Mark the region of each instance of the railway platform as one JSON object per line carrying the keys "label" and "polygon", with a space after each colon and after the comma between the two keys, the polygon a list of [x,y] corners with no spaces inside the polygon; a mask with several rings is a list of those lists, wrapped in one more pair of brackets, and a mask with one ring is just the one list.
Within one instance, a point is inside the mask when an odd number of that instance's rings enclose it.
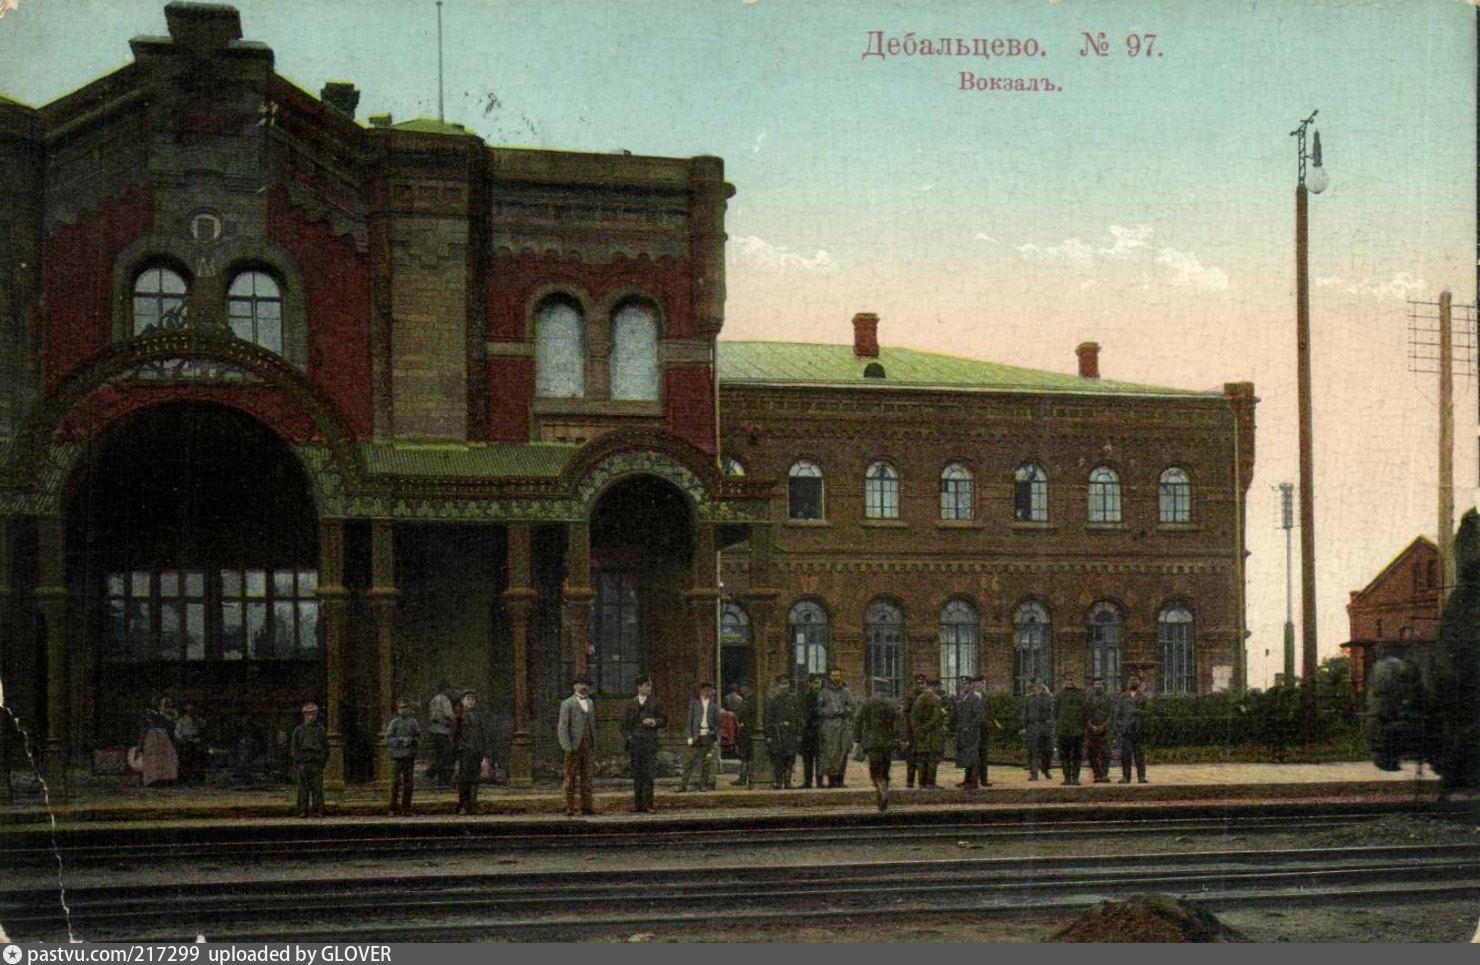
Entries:
{"label": "railway platform", "polygon": [[[1246,808],[1268,801],[1272,804],[1385,802],[1391,804],[1432,802],[1438,796],[1438,780],[1409,762],[1399,772],[1382,772],[1366,761],[1315,764],[1171,764],[1151,767],[1147,784],[1120,784],[1117,770],[1109,783],[1068,786],[1042,779],[1030,783],[1023,768],[1004,765],[990,770],[991,787],[971,791],[955,788],[960,773],[948,766],[941,771],[942,790],[904,789],[903,765],[894,765],[890,810],[939,808],[1134,809],[1138,806],[1226,802]],[[542,820],[563,816],[564,801],[557,783],[520,789],[486,784],[480,788],[479,814],[454,819],[455,792],[418,783],[412,817],[387,817],[388,790],[376,785],[351,785],[327,790],[328,815],[323,819],[298,819],[294,814],[297,791],[289,784],[257,788],[176,785],[143,787],[131,779],[92,777],[75,781],[65,802],[48,802],[38,784],[13,779],[10,802],[0,806],[0,833],[47,826],[122,825],[159,822],[366,821],[418,822],[434,819],[467,822]],[[621,779],[597,779],[595,802],[599,815],[578,820],[672,821],[693,818],[713,820],[727,813],[747,815],[874,810],[874,799],[864,763],[851,763],[842,789],[781,790],[734,785],[730,774],[723,775],[715,791],[677,794],[673,778],[658,780],[655,815],[632,815],[631,782]]]}

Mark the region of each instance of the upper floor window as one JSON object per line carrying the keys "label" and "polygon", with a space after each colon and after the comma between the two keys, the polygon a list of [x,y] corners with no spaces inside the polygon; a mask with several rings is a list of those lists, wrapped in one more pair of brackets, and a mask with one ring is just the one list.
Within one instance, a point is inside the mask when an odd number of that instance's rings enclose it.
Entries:
{"label": "upper floor window", "polygon": [[873,519],[897,519],[899,515],[898,477],[893,467],[883,462],[876,462],[868,468],[865,481],[866,517]]}
{"label": "upper floor window", "polygon": [[792,465],[788,474],[788,518],[796,520],[822,520],[824,510],[823,473],[815,463],[805,460],[800,460]]}
{"label": "upper floor window", "polygon": [[138,275],[133,285],[133,334],[138,335],[152,332],[184,329],[188,324],[186,298],[188,287],[184,277],[167,267],[151,267]]}
{"label": "upper floor window", "polygon": [[1166,470],[1161,474],[1159,486],[1159,522],[1164,523],[1187,523],[1191,521],[1190,501],[1191,491],[1190,481],[1186,472],[1179,468],[1174,467]]}
{"label": "upper floor window", "polygon": [[1194,625],[1192,613],[1183,605],[1175,604],[1162,608],[1158,618],[1158,626],[1161,657],[1159,689],[1161,693],[1176,694],[1190,694],[1195,692],[1194,639]]}
{"label": "upper floor window", "polygon": [[940,656],[940,676],[945,693],[954,695],[959,692],[961,681],[976,675],[979,661],[980,628],[978,611],[971,603],[960,600],[952,600],[941,609],[939,632]]}
{"label": "upper floor window", "polygon": [[610,370],[611,395],[613,399],[634,400],[657,400],[659,395],[659,373],[657,357],[657,322],[652,310],[642,304],[626,304],[613,315],[612,328],[612,348]]}
{"label": "upper floor window", "polygon": [[572,303],[561,299],[551,299],[544,302],[537,311],[535,321],[535,341],[536,395],[547,398],[582,398],[585,392],[583,321],[581,313]]}
{"label": "upper floor window", "polygon": [[240,273],[232,281],[228,290],[228,319],[232,332],[237,338],[251,342],[275,353],[283,354],[282,294],[277,282],[265,272],[253,270]]}
{"label": "upper floor window", "polygon": [[868,605],[865,616],[865,670],[868,680],[868,695],[897,699],[901,691],[905,640],[905,618],[899,607],[887,601],[877,600]]}
{"label": "upper floor window", "polygon": [[1120,482],[1115,470],[1101,466],[1090,472],[1088,488],[1088,520],[1092,523],[1118,523],[1122,520]]}
{"label": "upper floor window", "polygon": [[1016,470],[1014,482],[1014,502],[1015,520],[1023,522],[1045,522],[1048,518],[1047,489],[1048,483],[1046,474],[1042,468],[1035,463],[1026,463]]}
{"label": "upper floor window", "polygon": [[1101,602],[1095,604],[1091,610],[1088,629],[1088,675],[1091,681],[1098,679],[1103,681],[1107,691],[1114,693],[1119,691],[1119,664],[1122,618],[1118,609],[1111,603]]}
{"label": "upper floor window", "polygon": [[973,478],[969,470],[961,463],[952,463],[942,471],[940,483],[940,494],[941,498],[940,513],[942,520],[972,520],[974,513],[973,503],[974,489]]}

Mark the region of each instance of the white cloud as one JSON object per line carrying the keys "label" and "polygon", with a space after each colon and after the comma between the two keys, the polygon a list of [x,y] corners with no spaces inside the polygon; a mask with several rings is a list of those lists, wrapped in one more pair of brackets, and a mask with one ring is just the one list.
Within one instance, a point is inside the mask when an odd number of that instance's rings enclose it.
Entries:
{"label": "white cloud", "polygon": [[1108,257],[1127,257],[1136,250],[1149,248],[1154,229],[1147,225],[1139,225],[1129,229],[1118,225],[1111,225],[1108,230],[1115,240],[1113,247],[1099,251]]}
{"label": "white cloud", "polygon": [[[1133,226],[1111,225],[1106,230],[1113,240],[1109,246],[1094,246],[1074,237],[1057,245],[1045,246],[1029,243],[1012,246],[1024,257],[1083,273],[1097,272],[1102,274],[1114,270],[1140,271],[1141,288],[1151,289],[1157,283],[1219,291],[1229,289],[1229,277],[1222,269],[1203,265],[1195,253],[1153,243],[1155,232],[1151,226],[1142,224]],[[995,241],[979,231],[975,237],[980,240]],[[1156,270],[1157,266],[1171,271],[1170,276]]]}
{"label": "white cloud", "polygon": [[1096,259],[1096,249],[1078,239],[1069,239],[1059,245],[1043,247],[1031,243],[1014,246],[1023,255],[1051,264],[1064,266],[1082,270],[1088,270],[1094,267]]}
{"label": "white cloud", "polygon": [[786,247],[772,244],[756,236],[741,236],[729,240],[727,247],[729,258],[732,262],[765,271],[780,272],[796,270],[813,273],[830,273],[834,266],[831,257],[826,251],[819,249],[810,257],[791,252]]}
{"label": "white cloud", "polygon": [[753,146],[753,152],[758,154],[767,138],[767,132],[763,131],[757,136]]}
{"label": "white cloud", "polygon": [[1220,269],[1203,266],[1195,254],[1170,248],[1162,248],[1156,258],[1156,262],[1172,269],[1177,274],[1169,281],[1173,285],[1219,291],[1228,290],[1229,280],[1227,274]]}
{"label": "white cloud", "polygon": [[1335,287],[1351,294],[1402,301],[1435,296],[1426,283],[1407,272],[1400,272],[1387,279],[1367,278],[1356,282],[1337,276],[1323,276],[1313,279],[1317,288]]}

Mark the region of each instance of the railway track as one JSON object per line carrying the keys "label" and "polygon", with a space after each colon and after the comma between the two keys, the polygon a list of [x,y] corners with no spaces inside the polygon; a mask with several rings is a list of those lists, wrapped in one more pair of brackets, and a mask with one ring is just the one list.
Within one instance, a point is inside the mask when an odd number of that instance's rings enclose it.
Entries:
{"label": "railway track", "polygon": [[62,940],[70,933],[87,941],[180,941],[201,934],[213,941],[254,942],[565,940],[644,930],[757,929],[888,913],[922,919],[1070,911],[1138,893],[1161,892],[1199,900],[1214,909],[1380,898],[1385,903],[1480,897],[1480,844],[1438,847],[1381,847],[1268,851],[1216,851],[1134,857],[983,858],[772,867],[738,866],[585,873],[423,874],[291,881],[236,881],[188,886],[124,884],[68,891],[70,918],[64,917],[54,889],[0,890],[0,916],[13,940]]}

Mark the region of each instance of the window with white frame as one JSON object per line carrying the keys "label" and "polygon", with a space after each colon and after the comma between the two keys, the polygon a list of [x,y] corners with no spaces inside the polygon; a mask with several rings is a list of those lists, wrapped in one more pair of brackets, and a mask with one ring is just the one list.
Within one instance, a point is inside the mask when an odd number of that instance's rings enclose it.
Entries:
{"label": "window with white frame", "polygon": [[1014,514],[1017,522],[1046,522],[1048,518],[1048,477],[1040,465],[1030,462],[1021,466],[1016,470],[1014,478]]}
{"label": "window with white frame", "polygon": [[865,506],[867,519],[897,519],[899,515],[899,495],[898,476],[894,468],[886,462],[875,462],[867,468],[865,483]]}
{"label": "window with white frame", "polygon": [[789,616],[789,628],[791,641],[793,685],[797,693],[804,693],[809,676],[827,673],[829,638],[829,627],[827,613],[816,601],[804,600],[792,606]]}
{"label": "window with white frame", "polygon": [[1037,679],[1047,683],[1052,682],[1052,646],[1050,617],[1045,607],[1037,601],[1025,601],[1016,608],[1013,619],[1014,647],[1014,692],[1020,695],[1027,693],[1033,680]]}
{"label": "window with white frame", "polygon": [[1122,521],[1120,480],[1117,473],[1108,467],[1101,466],[1094,469],[1090,474],[1088,482],[1088,520],[1092,523],[1118,523]]}
{"label": "window with white frame", "polygon": [[974,481],[971,473],[962,463],[951,463],[942,471],[940,483],[940,516],[942,520],[971,520],[974,516]]}
{"label": "window with white frame", "polygon": [[137,335],[184,329],[188,326],[187,295],[189,286],[180,274],[167,267],[157,266],[145,269],[135,279],[132,289],[133,334]]}
{"label": "window with white frame", "polygon": [[901,695],[905,641],[905,621],[903,613],[898,606],[888,601],[874,600],[865,611],[865,673],[868,680],[868,695],[896,699]]}
{"label": "window with white frame", "polygon": [[1192,612],[1183,604],[1172,604],[1161,609],[1158,620],[1161,660],[1159,676],[1159,692],[1169,694],[1193,694],[1196,690],[1194,655],[1194,622]]}
{"label": "window with white frame", "polygon": [[958,694],[961,681],[978,674],[980,637],[980,622],[976,607],[964,600],[952,600],[943,607],[940,614],[939,640],[940,650],[940,678],[946,694]]}
{"label": "window with white frame", "polygon": [[1122,631],[1122,615],[1114,604],[1102,601],[1097,603],[1091,608],[1087,630],[1088,653],[1087,658],[1087,675],[1091,681],[1098,679],[1103,680],[1108,692],[1114,693],[1119,691],[1120,644]]}
{"label": "window with white frame", "polygon": [[1166,469],[1161,475],[1159,483],[1159,522],[1164,523],[1187,523],[1191,521],[1191,486],[1189,477],[1185,471],[1176,467]]}
{"label": "window with white frame", "polygon": [[260,270],[243,271],[234,277],[228,289],[228,322],[233,333],[237,338],[251,342],[277,354],[283,354],[282,296],[280,287],[272,276]]}

